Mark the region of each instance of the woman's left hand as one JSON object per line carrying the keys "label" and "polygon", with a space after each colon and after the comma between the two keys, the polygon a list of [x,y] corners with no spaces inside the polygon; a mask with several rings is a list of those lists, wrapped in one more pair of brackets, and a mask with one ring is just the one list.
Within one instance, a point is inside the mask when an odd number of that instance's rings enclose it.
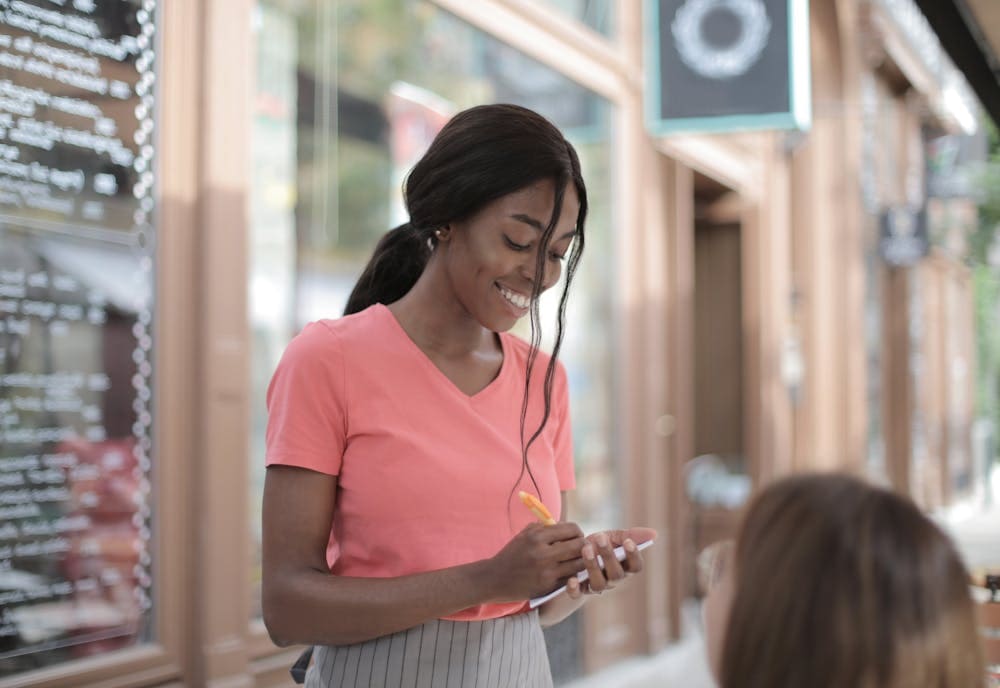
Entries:
{"label": "woman's left hand", "polygon": [[[577,599],[586,594],[601,594],[608,590],[612,590],[629,576],[640,572],[643,567],[643,558],[637,548],[638,544],[655,538],[656,532],[648,528],[638,527],[625,530],[600,531],[586,537],[587,543],[583,546],[581,554],[590,578],[581,584],[574,576],[567,581],[567,593],[573,599]],[[621,562],[616,559],[613,549],[618,546],[624,546],[626,558]],[[597,560],[598,554],[603,559],[604,569],[600,567]]]}

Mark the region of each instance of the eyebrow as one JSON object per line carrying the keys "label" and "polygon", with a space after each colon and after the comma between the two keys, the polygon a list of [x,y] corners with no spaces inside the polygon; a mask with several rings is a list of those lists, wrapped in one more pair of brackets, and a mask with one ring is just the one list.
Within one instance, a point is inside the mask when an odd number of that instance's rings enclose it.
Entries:
{"label": "eyebrow", "polygon": [[[544,231],[545,228],[539,220],[527,215],[519,213],[516,213],[509,216],[511,218],[519,221],[532,227],[541,232]],[[556,241],[572,237],[577,233],[575,228],[561,237]]]}

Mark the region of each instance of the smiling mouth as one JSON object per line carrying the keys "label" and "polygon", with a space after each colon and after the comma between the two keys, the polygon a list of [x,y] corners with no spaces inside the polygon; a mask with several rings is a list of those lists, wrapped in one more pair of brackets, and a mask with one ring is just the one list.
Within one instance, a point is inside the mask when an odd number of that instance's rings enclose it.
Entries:
{"label": "smiling mouth", "polygon": [[524,310],[528,308],[530,304],[530,298],[508,289],[496,283],[498,290],[507,301],[516,308]]}

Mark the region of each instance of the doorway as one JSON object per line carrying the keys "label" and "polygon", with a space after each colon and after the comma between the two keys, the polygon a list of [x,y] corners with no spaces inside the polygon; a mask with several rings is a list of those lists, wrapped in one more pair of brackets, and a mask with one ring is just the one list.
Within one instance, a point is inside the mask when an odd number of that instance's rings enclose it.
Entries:
{"label": "doorway", "polygon": [[685,458],[683,475],[687,505],[686,531],[689,541],[685,557],[685,597],[700,596],[695,559],[701,550],[714,542],[733,537],[742,506],[751,490],[745,448],[745,413],[744,296],[743,281],[744,241],[742,226],[743,203],[738,193],[708,176],[696,173],[694,177],[694,195],[692,329],[693,397],[691,455]]}

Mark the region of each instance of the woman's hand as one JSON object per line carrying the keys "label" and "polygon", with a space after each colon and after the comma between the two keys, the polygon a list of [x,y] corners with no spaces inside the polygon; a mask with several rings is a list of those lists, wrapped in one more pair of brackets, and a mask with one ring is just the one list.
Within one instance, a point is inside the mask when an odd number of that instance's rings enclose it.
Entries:
{"label": "woman's hand", "polygon": [[[603,531],[586,536],[586,542],[581,549],[580,555],[590,578],[581,584],[574,576],[567,581],[567,592],[570,598],[577,599],[586,594],[600,594],[608,590],[612,590],[629,576],[641,572],[643,565],[643,558],[636,545],[655,538],[657,532],[648,528],[637,527],[625,530]],[[618,546],[624,546],[626,557],[621,563],[616,559],[613,549]],[[604,565],[603,571],[598,562],[597,555],[602,558]]]}
{"label": "woman's hand", "polygon": [[569,577],[574,581],[576,573],[584,569],[581,551],[585,544],[582,530],[574,523],[563,522],[550,526],[535,523],[527,526],[506,545],[498,554],[488,561],[488,567],[491,572],[490,588],[493,592],[491,599],[496,602],[522,601],[549,592],[558,587]]}

